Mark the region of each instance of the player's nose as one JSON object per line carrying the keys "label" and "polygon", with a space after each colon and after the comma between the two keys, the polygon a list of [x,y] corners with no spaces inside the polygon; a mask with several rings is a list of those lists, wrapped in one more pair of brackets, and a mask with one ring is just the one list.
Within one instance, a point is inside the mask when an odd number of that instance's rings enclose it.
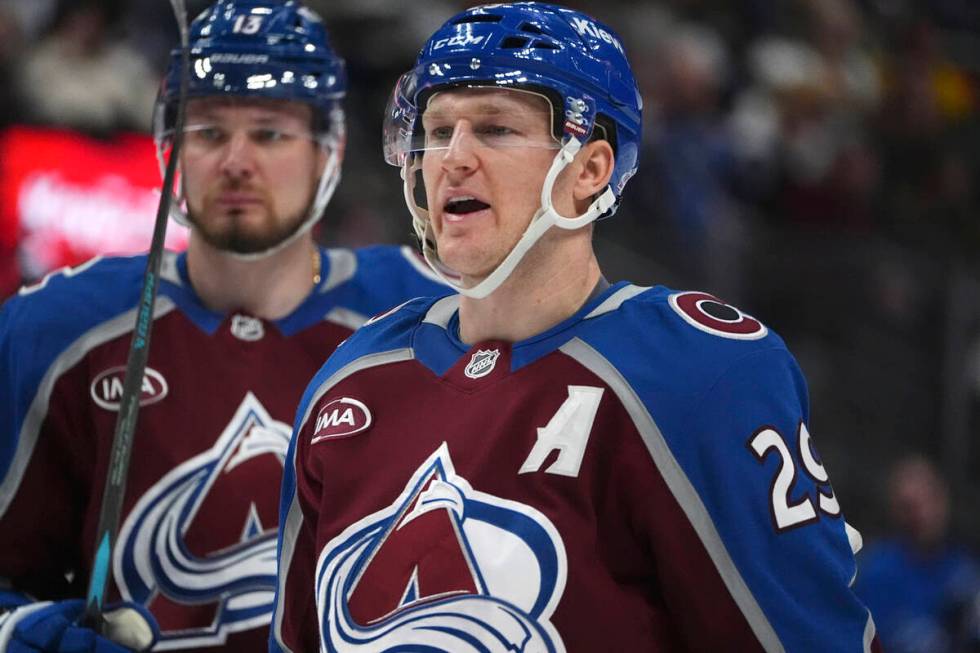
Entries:
{"label": "player's nose", "polygon": [[454,127],[452,136],[443,156],[441,164],[444,171],[449,173],[456,172],[469,172],[476,168],[478,164],[477,150],[479,143],[473,131],[471,126],[467,120],[459,120]]}
{"label": "player's nose", "polygon": [[224,145],[221,161],[222,172],[230,176],[242,176],[251,174],[254,170],[256,153],[255,148],[246,130],[234,130]]}

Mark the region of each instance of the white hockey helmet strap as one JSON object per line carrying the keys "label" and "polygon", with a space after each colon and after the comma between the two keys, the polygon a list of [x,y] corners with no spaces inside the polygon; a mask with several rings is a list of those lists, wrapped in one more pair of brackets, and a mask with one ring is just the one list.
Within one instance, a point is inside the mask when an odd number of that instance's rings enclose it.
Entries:
{"label": "white hockey helmet strap", "polygon": [[571,163],[583,145],[577,138],[569,137],[555,156],[542,186],[540,197],[540,205],[522,236],[500,264],[486,277],[472,287],[465,286],[459,276],[442,262],[439,256],[428,210],[418,206],[414,196],[415,184],[415,174],[419,167],[418,156],[408,160],[402,170],[404,197],[409,210],[413,217],[413,226],[421,243],[423,256],[433,272],[462,295],[477,299],[485,298],[497,289],[510,275],[526,254],[551,226],[569,230],[579,229],[591,223],[614,207],[616,199],[611,187],[607,186],[581,215],[571,218],[560,215],[554,207],[552,195],[558,175]]}

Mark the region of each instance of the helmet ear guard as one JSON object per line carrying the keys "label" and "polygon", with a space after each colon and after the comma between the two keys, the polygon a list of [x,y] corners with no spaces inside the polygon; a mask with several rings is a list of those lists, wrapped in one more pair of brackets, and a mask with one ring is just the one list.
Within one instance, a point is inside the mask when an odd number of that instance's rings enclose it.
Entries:
{"label": "helmet ear guard", "polygon": [[[476,6],[452,17],[430,37],[418,55],[415,67],[399,79],[389,102],[383,140],[386,161],[402,168],[405,201],[413,217],[413,224],[427,262],[438,275],[464,295],[480,299],[490,294],[507,278],[525,254],[549,228],[578,229],[599,218],[614,215],[627,181],[636,173],[641,133],[642,99],[620,41],[611,29],[579,11],[539,2],[520,2],[511,4]],[[472,288],[463,286],[458,276],[440,261],[428,213],[414,201],[414,187],[418,161],[402,144],[412,139],[426,102],[434,93],[460,87],[484,87],[533,91],[548,98],[554,111],[553,128],[562,145],[551,164],[541,191],[540,206],[520,240],[494,271]],[[570,163],[585,142],[604,137],[614,147],[615,163],[610,182],[581,216],[563,217],[554,208],[551,195],[558,175]]]}

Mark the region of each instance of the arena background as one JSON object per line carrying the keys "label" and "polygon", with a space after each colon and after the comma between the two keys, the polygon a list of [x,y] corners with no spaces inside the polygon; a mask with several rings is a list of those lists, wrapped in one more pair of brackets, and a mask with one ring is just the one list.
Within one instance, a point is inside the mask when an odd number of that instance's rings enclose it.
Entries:
{"label": "arena background", "polygon": [[[980,525],[975,508],[980,491],[980,281],[978,201],[980,6],[975,0],[679,0],[656,2],[565,2],[598,15],[622,34],[645,97],[645,133],[641,164],[617,216],[596,226],[596,243],[607,278],[710,291],[765,322],[784,337],[808,377],[811,396],[811,428],[849,520],[871,540],[888,527],[882,484],[890,464],[905,454],[919,452],[937,461],[953,489],[955,530],[971,544],[980,544]],[[167,0],[0,0],[0,291],[0,295],[94,249],[138,251],[155,207],[146,194],[158,181],[147,133],[155,90],[176,32]],[[381,241],[412,242],[397,171],[381,161],[380,128],[388,92],[428,33],[465,3],[431,0],[308,0],[324,17],[349,69],[348,144],[343,180],[322,224],[321,239],[330,245],[358,245]],[[39,177],[36,167],[75,166]],[[57,218],[68,233],[52,233],[47,221]],[[119,220],[136,236],[119,240]],[[190,0],[192,16],[206,3]]]}

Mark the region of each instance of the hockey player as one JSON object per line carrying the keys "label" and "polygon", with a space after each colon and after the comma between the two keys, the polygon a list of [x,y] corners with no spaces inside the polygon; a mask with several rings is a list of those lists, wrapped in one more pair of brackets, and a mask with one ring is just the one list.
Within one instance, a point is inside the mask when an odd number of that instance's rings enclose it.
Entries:
{"label": "hockey player", "polygon": [[847,524],[810,437],[805,382],[782,340],[756,319],[709,294],[604,282],[591,245],[592,220],[612,213],[637,165],[642,104],[620,40],[610,28],[576,11],[535,2],[474,7],[450,19],[432,36],[394,92],[385,129],[388,160],[402,167],[407,200],[430,265],[459,288],[463,296],[409,302],[366,324],[335,352],[303,395],[287,457],[280,516],[279,573],[272,651],[726,651],[859,652],[877,649],[873,619],[851,591],[859,536]]}
{"label": "hockey player", "polygon": [[[368,317],[415,296],[449,292],[409,248],[321,249],[310,235],[338,181],[344,145],[343,97],[346,85],[343,62],[333,51],[317,15],[292,0],[219,0],[191,25],[192,68],[184,145],[180,153],[181,190],[175,199],[192,230],[187,253],[165,255],[120,533],[114,547],[109,601],[126,601],[127,610],[110,612],[110,636],[132,648],[146,648],[153,632],[132,610],[148,609],[160,627],[158,650],[266,651],[274,588],[279,489],[290,428],[302,390],[332,350]],[[146,257],[100,259],[52,275],[8,301],[0,314],[0,631],[1,651],[114,651],[122,648],[76,624],[84,595],[139,290]],[[163,156],[169,146],[179,89],[180,53],[176,51],[159,100],[155,133]]]}

